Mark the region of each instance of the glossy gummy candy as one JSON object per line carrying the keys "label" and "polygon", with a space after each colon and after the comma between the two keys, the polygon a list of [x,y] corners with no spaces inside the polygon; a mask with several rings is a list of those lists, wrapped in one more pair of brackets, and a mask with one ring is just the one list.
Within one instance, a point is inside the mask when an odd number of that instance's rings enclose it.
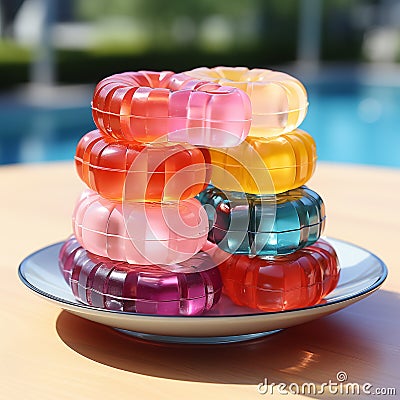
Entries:
{"label": "glossy gummy candy", "polygon": [[74,234],[79,243],[87,250],[97,255],[106,257],[115,260],[144,265],[153,264],[170,264],[182,262],[190,258],[200,250],[206,241],[208,230],[207,214],[198,200],[194,198],[180,201],[159,203],[121,203],[113,202],[103,198],[99,194],[87,189],[77,201],[73,215],[73,228]]}
{"label": "glossy gummy candy", "polygon": [[252,122],[249,136],[261,136],[261,137],[289,132],[297,128],[305,118],[308,106],[307,93],[304,87],[299,80],[285,73],[263,69],[250,69],[243,67],[220,67],[212,68],[201,67],[184,73],[195,79],[206,80],[228,86],[239,88],[249,95],[252,105]]}
{"label": "glossy gummy candy", "polygon": [[145,145],[141,143],[118,140],[111,138],[106,139],[97,129],[83,136],[76,147],[75,164],[79,176],[89,187],[97,192],[103,197],[112,200],[123,201],[152,201],[156,202],[187,199],[195,196],[209,183],[211,170],[209,152],[206,148],[201,149],[185,143],[154,143]]}
{"label": "glossy gummy candy", "polygon": [[144,71],[116,74],[106,78],[99,82],[95,89],[92,104],[93,119],[96,125],[103,134],[118,139],[148,143],[156,141],[182,141],[197,145],[218,147],[223,146],[234,146],[242,142],[247,135],[251,125],[251,106],[249,97],[240,89],[202,81],[168,71],[158,72]]}
{"label": "glossy gummy candy", "polygon": [[237,147],[214,149],[210,149],[212,168],[211,184],[223,190],[260,194],[281,193],[298,187],[305,184],[310,178],[314,172],[317,158],[315,140],[305,131],[298,129],[292,132],[270,137],[249,137]]}
{"label": "glossy gummy candy", "polygon": [[208,214],[210,230],[208,236],[208,240],[217,244],[219,248],[226,252],[238,254],[270,256],[290,254],[317,241],[322,233],[325,225],[325,209],[323,201],[319,195],[305,186],[276,195],[255,195],[238,192],[224,192],[212,186],[210,186],[199,194],[198,198],[205,208]]}
{"label": "glossy gummy candy", "polygon": [[[62,245],[59,257],[59,266],[75,297],[81,301],[91,306],[113,310],[128,312],[162,315],[181,315],[186,316],[197,315],[209,310],[219,301],[222,289],[222,284],[219,270],[213,263],[212,259],[205,253],[199,252],[190,259],[182,263],[182,267],[207,264],[206,270],[189,273],[178,273],[169,271],[157,265],[138,266],[97,256],[85,250],[73,236]],[[178,270],[180,265],[175,266]]]}
{"label": "glossy gummy candy", "polygon": [[340,269],[336,253],[333,247],[326,241],[321,239],[314,244],[287,256],[275,257],[250,257],[243,255],[232,255],[219,266],[223,282],[224,291],[235,304],[269,312],[308,307],[318,303],[336,287],[339,279]]}

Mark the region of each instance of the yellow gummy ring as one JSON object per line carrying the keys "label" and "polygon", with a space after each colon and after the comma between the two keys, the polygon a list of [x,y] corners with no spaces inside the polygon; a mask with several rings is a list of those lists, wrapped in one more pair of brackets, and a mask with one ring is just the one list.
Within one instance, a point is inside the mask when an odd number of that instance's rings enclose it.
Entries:
{"label": "yellow gummy ring", "polygon": [[255,194],[271,194],[284,192],[298,187],[306,183],[311,177],[314,172],[317,158],[315,141],[309,134],[297,128],[292,132],[277,136],[261,137],[248,137],[239,147],[210,149],[212,168],[212,184],[222,190],[243,192]]}

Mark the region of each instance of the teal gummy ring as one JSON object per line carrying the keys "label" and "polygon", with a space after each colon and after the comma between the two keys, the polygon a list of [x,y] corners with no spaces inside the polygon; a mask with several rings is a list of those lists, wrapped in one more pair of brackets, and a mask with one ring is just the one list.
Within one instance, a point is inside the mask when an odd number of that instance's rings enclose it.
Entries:
{"label": "teal gummy ring", "polygon": [[321,197],[315,192],[305,186],[275,195],[257,195],[238,192],[223,191],[211,185],[199,194],[198,198],[207,212],[209,223],[209,228],[208,240],[218,245],[220,249],[232,254],[239,254],[263,256],[276,256],[290,254],[317,241],[323,232],[326,218],[324,203]]}

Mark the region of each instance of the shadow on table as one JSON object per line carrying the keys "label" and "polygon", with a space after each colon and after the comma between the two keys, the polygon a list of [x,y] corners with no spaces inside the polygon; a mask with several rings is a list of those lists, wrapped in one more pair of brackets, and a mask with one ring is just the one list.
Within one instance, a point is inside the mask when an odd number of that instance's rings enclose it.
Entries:
{"label": "shadow on table", "polygon": [[[293,382],[302,383],[306,375],[308,382],[321,383],[331,379],[335,382],[337,371],[346,371],[350,381],[374,382],[374,376],[379,370],[379,375],[393,374],[395,357],[390,365],[391,348],[398,345],[400,334],[400,325],[396,317],[400,304],[400,296],[395,293],[381,290],[369,298],[333,315],[285,330],[269,337],[241,343],[216,345],[187,345],[155,343],[130,337],[105,326],[86,320],[64,311],[59,315],[56,325],[57,332],[64,343],[78,353],[94,361],[119,369],[145,375],[187,381],[238,384],[257,384],[267,378],[269,382]],[[379,343],[388,344],[387,335],[394,341],[393,346],[383,346]],[[387,321],[393,321],[390,327]]]}

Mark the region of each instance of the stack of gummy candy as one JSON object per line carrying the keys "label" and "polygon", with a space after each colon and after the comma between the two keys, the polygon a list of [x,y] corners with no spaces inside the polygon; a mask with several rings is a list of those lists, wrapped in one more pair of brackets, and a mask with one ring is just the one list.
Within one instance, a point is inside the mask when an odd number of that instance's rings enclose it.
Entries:
{"label": "stack of gummy candy", "polygon": [[327,241],[320,239],[325,223],[324,205],[320,196],[304,185],[315,171],[316,149],[312,136],[296,127],[305,119],[308,104],[306,91],[298,80],[284,73],[259,69],[217,67],[212,69],[200,68],[182,73],[141,71],[117,74],[104,79],[96,86],[92,103],[93,119],[98,129],[84,135],[77,146],[75,161],[78,174],[88,187],[76,204],[73,216],[73,235],[61,246],[59,265],[76,298],[95,307],[138,313],[173,315],[197,315],[212,310],[224,296],[240,306],[266,311],[279,311],[310,306],[321,302],[337,285],[340,270],[335,250]]}

